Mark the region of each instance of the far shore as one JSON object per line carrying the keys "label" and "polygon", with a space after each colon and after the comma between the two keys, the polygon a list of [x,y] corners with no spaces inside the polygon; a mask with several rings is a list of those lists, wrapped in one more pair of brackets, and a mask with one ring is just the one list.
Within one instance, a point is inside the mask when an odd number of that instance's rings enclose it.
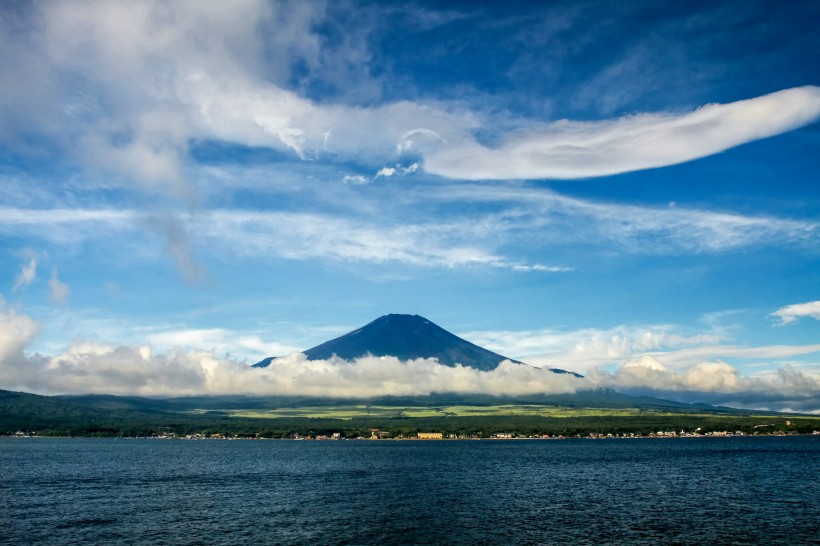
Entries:
{"label": "far shore", "polygon": [[291,437],[281,438],[224,436],[166,435],[131,437],[125,436],[50,436],[31,434],[0,435],[0,439],[105,439],[128,440],[171,440],[194,441],[277,441],[300,442],[345,442],[349,441],[364,442],[432,442],[473,441],[519,441],[597,440],[630,440],[653,439],[685,439],[743,438],[800,437],[815,436],[820,437],[820,430],[809,433],[771,433],[751,434],[720,432],[701,434],[681,434],[613,435],[599,434],[579,435],[492,437],[453,437],[431,438],[405,437],[383,438],[361,437],[320,438],[312,437]]}

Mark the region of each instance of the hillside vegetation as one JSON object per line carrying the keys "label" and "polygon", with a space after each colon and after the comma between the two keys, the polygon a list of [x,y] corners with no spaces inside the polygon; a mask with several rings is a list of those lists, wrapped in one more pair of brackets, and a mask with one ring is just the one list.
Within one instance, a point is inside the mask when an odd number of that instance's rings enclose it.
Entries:
{"label": "hillside vegetation", "polygon": [[[262,401],[247,404],[258,408],[190,407],[206,399],[179,401],[107,396],[73,397],[49,397],[0,390],[0,434],[35,433],[39,436],[94,436],[145,437],[163,435],[280,438],[327,436],[337,433],[347,438],[370,437],[376,429],[385,437],[414,437],[420,432],[434,431],[461,437],[490,437],[497,434],[510,434],[516,436],[569,436],[595,434],[644,435],[661,431],[682,431],[701,434],[716,431],[739,431],[746,434],[775,433],[809,433],[820,428],[820,417],[718,410],[714,412],[693,408],[685,411],[680,408],[585,408],[529,404],[461,405],[446,406],[345,404],[258,409]],[[240,398],[232,398],[234,405],[242,405]]]}

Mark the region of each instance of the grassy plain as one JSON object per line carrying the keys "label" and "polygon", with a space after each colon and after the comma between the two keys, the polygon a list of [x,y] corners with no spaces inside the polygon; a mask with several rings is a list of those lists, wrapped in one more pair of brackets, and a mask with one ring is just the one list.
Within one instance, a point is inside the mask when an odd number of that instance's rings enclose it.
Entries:
{"label": "grassy plain", "polygon": [[194,434],[257,438],[286,438],[339,434],[346,438],[368,437],[373,429],[384,431],[391,437],[414,437],[420,432],[440,432],[461,437],[490,437],[501,433],[521,436],[611,434],[647,435],[661,431],[680,431],[704,433],[716,431],[741,431],[746,434],[807,433],[820,430],[820,416],[772,414],[734,410],[664,407],[637,407],[624,404],[617,408],[578,404],[500,403],[445,402],[425,405],[415,401],[389,404],[352,402],[296,404],[291,401],[280,405],[271,400],[253,401],[233,399],[173,402],[134,398],[100,396],[66,399],[0,390],[0,436],[31,432],[41,436],[111,436],[140,437],[170,434],[181,435]]}

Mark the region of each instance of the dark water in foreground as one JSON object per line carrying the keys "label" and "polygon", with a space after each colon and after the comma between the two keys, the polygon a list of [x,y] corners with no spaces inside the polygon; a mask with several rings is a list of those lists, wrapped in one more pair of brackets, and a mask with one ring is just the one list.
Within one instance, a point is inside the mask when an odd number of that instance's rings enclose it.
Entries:
{"label": "dark water in foreground", "polygon": [[668,439],[645,440],[324,442],[47,439],[0,439],[0,544],[335,544],[438,543],[455,544],[820,544],[820,437]]}

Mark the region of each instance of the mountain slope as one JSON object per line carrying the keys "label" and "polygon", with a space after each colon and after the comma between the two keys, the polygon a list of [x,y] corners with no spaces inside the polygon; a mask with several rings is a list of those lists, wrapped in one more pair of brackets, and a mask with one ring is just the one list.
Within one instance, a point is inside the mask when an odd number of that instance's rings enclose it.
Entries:
{"label": "mountain slope", "polygon": [[[160,402],[134,397],[99,396],[73,397],[45,396],[4,390],[0,390],[0,434],[12,434],[18,430],[37,430],[41,432],[49,432],[53,435],[71,435],[86,436],[100,433],[107,434],[113,430],[126,431],[132,434],[146,422],[152,426],[172,424],[181,420],[178,414],[131,409],[128,406],[141,405],[145,407],[151,404]],[[94,405],[94,401],[106,401],[104,405]]]}
{"label": "mountain slope", "polygon": [[[469,342],[449,332],[423,317],[416,315],[390,314],[381,317],[362,327],[338,338],[323,343],[304,352],[310,360],[328,359],[334,356],[349,360],[368,355],[379,356],[393,356],[403,360],[422,358],[436,358],[441,364],[452,367],[458,364],[485,371],[493,370],[505,359],[519,364],[523,364]],[[267,367],[274,358],[270,357],[254,365],[256,367]],[[553,369],[557,373],[573,373],[562,370]]]}

